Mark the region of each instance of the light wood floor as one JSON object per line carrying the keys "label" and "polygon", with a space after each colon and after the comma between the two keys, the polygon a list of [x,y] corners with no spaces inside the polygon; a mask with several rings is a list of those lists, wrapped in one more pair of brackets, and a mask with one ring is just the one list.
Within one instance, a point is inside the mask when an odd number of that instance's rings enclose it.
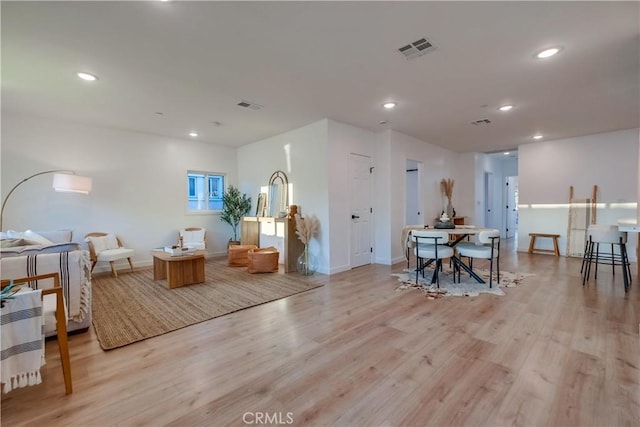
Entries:
{"label": "light wood floor", "polygon": [[13,391],[2,397],[2,425],[93,426],[167,425],[184,426],[261,425],[266,412],[273,424],[357,426],[405,425],[410,426],[510,426],[640,426],[639,345],[640,286],[636,275],[630,292],[625,295],[619,269],[614,280],[608,268],[602,268],[597,283],[593,279],[584,289],[580,282],[580,260],[504,251],[502,269],[537,274],[518,287],[505,289],[506,296],[453,297],[430,301],[415,290],[395,291],[397,281],[390,274],[401,270],[405,265],[363,267],[329,277],[316,275],[313,279],[326,281],[325,287],[219,318],[109,352],[102,352],[92,331],[70,337],[74,394],[65,396],[55,341],[47,343],[48,364],[42,369],[44,384]]}

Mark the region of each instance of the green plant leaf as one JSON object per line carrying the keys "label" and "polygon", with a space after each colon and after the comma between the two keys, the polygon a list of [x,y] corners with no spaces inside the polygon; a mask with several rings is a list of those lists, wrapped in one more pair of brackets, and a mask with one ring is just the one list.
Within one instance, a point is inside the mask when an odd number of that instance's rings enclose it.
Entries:
{"label": "green plant leaf", "polygon": [[242,218],[248,214],[251,208],[251,198],[245,194],[241,193],[237,187],[229,186],[223,197],[223,208],[220,217],[222,221],[227,223],[232,227],[234,235],[234,240],[237,240],[237,228]]}

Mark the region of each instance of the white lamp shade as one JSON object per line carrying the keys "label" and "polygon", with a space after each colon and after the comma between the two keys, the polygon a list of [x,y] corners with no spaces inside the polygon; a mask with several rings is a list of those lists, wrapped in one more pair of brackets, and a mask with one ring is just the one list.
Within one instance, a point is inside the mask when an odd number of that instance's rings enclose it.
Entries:
{"label": "white lamp shade", "polygon": [[64,174],[56,173],[53,177],[53,187],[56,192],[70,192],[87,194],[91,191],[92,185],[92,178],[70,174]]}

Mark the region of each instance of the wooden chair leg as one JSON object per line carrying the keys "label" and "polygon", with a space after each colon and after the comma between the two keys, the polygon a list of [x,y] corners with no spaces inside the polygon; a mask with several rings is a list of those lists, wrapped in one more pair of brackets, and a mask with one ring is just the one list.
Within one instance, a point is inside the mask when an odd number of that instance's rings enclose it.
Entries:
{"label": "wooden chair leg", "polygon": [[68,340],[66,322],[66,317],[64,312],[65,307],[61,290],[56,293],[56,322],[57,338],[65,385],[66,394],[72,394],[72,385],[70,359],[68,345]]}
{"label": "wooden chair leg", "polygon": [[92,260],[91,273],[95,267],[97,263],[97,260],[93,261]]}
{"label": "wooden chair leg", "polygon": [[131,258],[127,258],[129,264],[132,272],[134,271],[134,269]]}
{"label": "wooden chair leg", "polygon": [[114,261],[110,261],[111,271],[113,276],[117,278],[118,277],[117,272],[115,268],[115,263]]}

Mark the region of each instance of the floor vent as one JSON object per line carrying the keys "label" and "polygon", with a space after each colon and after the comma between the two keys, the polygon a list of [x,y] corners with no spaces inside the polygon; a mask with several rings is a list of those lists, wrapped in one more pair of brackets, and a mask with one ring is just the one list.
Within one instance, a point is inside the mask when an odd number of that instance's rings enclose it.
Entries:
{"label": "floor vent", "polygon": [[412,59],[423,55],[437,48],[426,38],[422,38],[414,42],[401,47],[397,50],[401,53],[408,59]]}
{"label": "floor vent", "polygon": [[242,99],[237,105],[242,107],[249,108],[256,110],[262,109],[264,107],[263,106],[253,103],[243,100]]}
{"label": "floor vent", "polygon": [[485,118],[486,119],[475,120],[477,121],[472,121],[471,124],[476,125],[488,124],[492,122],[490,120]]}

